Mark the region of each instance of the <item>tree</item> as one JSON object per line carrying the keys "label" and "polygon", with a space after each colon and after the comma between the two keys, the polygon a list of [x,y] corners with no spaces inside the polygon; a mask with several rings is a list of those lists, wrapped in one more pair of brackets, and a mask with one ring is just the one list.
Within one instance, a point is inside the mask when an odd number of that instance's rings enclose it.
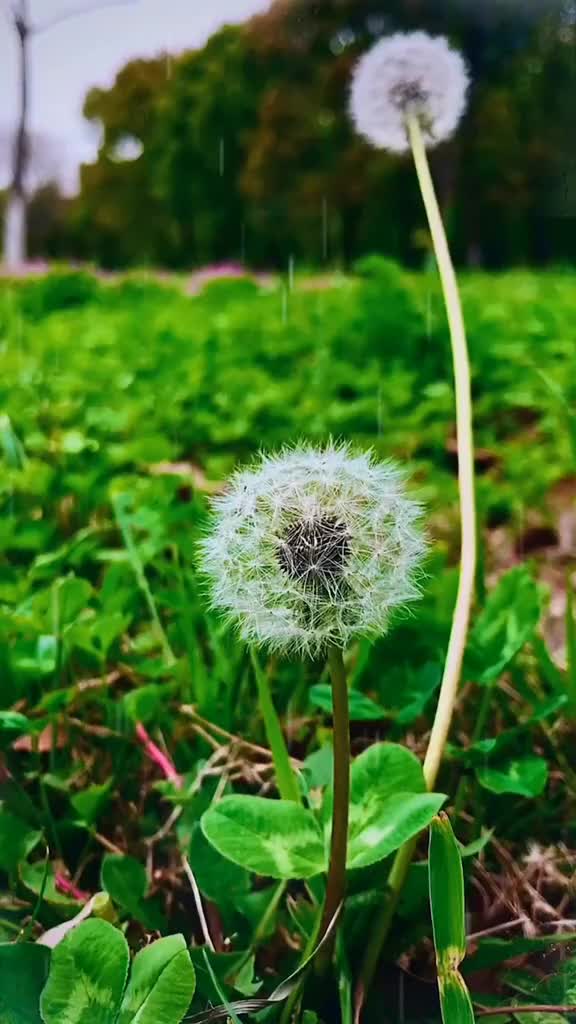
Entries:
{"label": "tree", "polygon": [[17,267],[25,262],[27,230],[26,223],[26,183],[29,153],[29,45],[31,37],[47,31],[66,19],[106,6],[115,5],[131,0],[106,0],[66,10],[48,19],[35,23],[30,18],[28,0],[7,0],[7,14],[16,34],[18,48],[19,90],[16,131],[14,139],[12,171],[4,215],[3,260],[8,267]]}

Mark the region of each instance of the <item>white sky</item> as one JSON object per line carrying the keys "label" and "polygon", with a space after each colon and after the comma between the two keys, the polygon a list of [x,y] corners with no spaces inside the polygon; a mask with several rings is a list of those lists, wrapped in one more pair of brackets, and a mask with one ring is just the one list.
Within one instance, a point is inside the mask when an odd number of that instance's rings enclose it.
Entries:
{"label": "white sky", "polygon": [[[270,0],[128,0],[124,5],[104,7],[63,22],[36,36],[31,43],[31,131],[46,140],[44,164],[70,187],[75,181],[75,171],[80,161],[91,159],[95,153],[97,141],[81,112],[85,94],[92,85],[110,85],[117,70],[130,58],[153,55],[161,51],[177,52],[199,46],[222,24],[241,21],[270,5]],[[15,0],[0,0],[0,184],[6,181],[8,156],[6,151],[10,127],[14,123],[17,91],[17,54],[14,32],[5,15],[7,5]],[[32,22],[39,23],[66,11],[97,4],[99,0],[28,0]]]}

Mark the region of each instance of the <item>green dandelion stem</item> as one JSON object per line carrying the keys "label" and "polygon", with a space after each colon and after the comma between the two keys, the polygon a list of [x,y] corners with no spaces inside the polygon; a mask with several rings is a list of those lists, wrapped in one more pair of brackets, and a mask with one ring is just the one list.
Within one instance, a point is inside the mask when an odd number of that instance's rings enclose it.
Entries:
{"label": "green dandelion stem", "polygon": [[[408,115],[407,127],[419,184],[427,216],[444,297],[451,339],[456,403],[458,474],[461,526],[461,550],[459,583],[439,698],[423,769],[427,789],[433,789],[442,760],[456,701],[475,585],[477,539],[474,482],[474,457],[470,371],[464,321],[456,277],[430,171],[420,123],[416,116]],[[389,878],[388,891],[368,944],[356,997],[356,1019],[371,983],[396,910],[416,845],[416,840],[411,840],[397,852]]]}
{"label": "green dandelion stem", "polygon": [[320,936],[324,935],[343,901],[345,893],[349,810],[350,772],[350,752],[348,690],[342,652],[340,648],[331,645],[328,652],[328,661],[332,685],[333,715],[333,749],[334,771],[332,823],[330,854],[325,903],[320,930]]}
{"label": "green dandelion stem", "polygon": [[416,116],[408,116],[408,130],[418,179],[433,241],[435,255],[441,280],[450,332],[454,374],[457,429],[458,476],[461,524],[461,551],[459,584],[437,710],[424,763],[424,774],[429,790],[433,787],[439,770],[450,726],[457,694],[475,584],[476,556],[476,519],[474,477],[474,456],[470,370],[464,322],[457,282],[430,171],[420,124]]}

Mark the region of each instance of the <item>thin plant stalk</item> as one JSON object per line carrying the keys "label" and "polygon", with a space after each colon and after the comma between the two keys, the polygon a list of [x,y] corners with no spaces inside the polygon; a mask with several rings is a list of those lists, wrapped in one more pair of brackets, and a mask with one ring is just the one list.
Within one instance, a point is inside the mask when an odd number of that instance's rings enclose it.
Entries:
{"label": "thin plant stalk", "polygon": [[133,534],[126,508],[124,495],[116,494],[112,500],[115,517],[122,536],[130,564],[138,586],[148,607],[149,612],[166,665],[170,667],[174,666],[177,660],[162,624],[153,594],[147,579],[143,563],[134,540]]}
{"label": "thin plant stalk", "polygon": [[288,751],[277,712],[273,702],[267,674],[262,668],[252,647],[250,653],[258,690],[259,703],[268,742],[273,759],[278,790],[282,799],[301,803],[301,795],[297,779],[292,767]]}
{"label": "thin plant stalk", "polygon": [[[438,703],[423,768],[426,785],[429,790],[434,787],[442,759],[456,702],[475,586],[477,548],[474,479],[474,457],[470,371],[464,322],[457,282],[430,170],[420,123],[414,113],[407,116],[407,127],[418,180],[427,216],[444,297],[450,333],[454,376],[456,407],[459,499],[461,526],[461,550],[459,583]],[[387,898],[378,917],[368,945],[356,997],[356,1021],[370,985],[400,897],[416,845],[416,839],[412,839],[398,851],[389,877]]]}
{"label": "thin plant stalk", "polygon": [[474,454],[470,370],[464,322],[458,287],[431,175],[420,124],[416,116],[412,115],[408,119],[408,131],[421,192],[426,211],[442,286],[450,332],[455,386],[457,433],[458,477],[461,526],[461,548],[459,584],[438,704],[423,768],[427,786],[430,790],[435,783],[444,751],[456,700],[475,584],[477,540],[474,477]]}
{"label": "thin plant stalk", "polygon": [[340,648],[331,645],[328,654],[328,662],[332,686],[333,718],[333,750],[334,770],[332,823],[330,853],[325,902],[320,929],[320,938],[324,935],[342,903],[345,894],[349,809],[350,779],[350,752],[348,690],[342,652]]}

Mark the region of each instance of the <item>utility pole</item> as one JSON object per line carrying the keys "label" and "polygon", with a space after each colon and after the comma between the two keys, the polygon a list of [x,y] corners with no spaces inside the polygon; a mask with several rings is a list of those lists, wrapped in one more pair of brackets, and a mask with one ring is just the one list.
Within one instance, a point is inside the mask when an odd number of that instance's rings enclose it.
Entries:
{"label": "utility pole", "polygon": [[107,7],[133,2],[133,0],[105,0],[68,9],[42,22],[32,23],[29,16],[28,0],[8,0],[8,15],[16,34],[18,45],[18,69],[19,81],[16,129],[12,154],[12,169],[5,210],[3,237],[3,261],[7,268],[16,269],[26,263],[27,247],[27,208],[26,181],[29,159],[29,89],[30,77],[29,46],[31,38],[70,18]]}
{"label": "utility pole", "polygon": [[17,123],[13,149],[12,174],[7,198],[4,221],[4,261],[8,267],[17,267],[25,261],[26,249],[26,211],[25,178],[28,160],[28,149],[29,145],[27,128],[28,122],[29,90],[29,49],[30,27],[28,20],[27,0],[15,0],[11,12],[18,42],[18,69],[19,79]]}

